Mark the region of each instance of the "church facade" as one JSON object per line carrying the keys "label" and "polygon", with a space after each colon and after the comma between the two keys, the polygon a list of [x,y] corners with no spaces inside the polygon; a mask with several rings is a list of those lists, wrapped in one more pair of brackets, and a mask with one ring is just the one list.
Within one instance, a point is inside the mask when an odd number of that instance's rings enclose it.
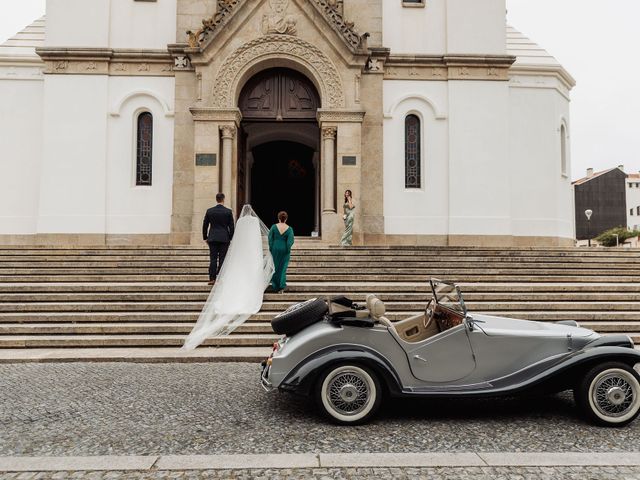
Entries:
{"label": "church facade", "polygon": [[48,0],[46,15],[0,47],[0,244],[201,244],[201,218],[220,190],[235,213],[248,202],[269,225],[278,211],[286,210],[296,234],[336,244],[343,227],[343,191],[351,189],[356,206],[355,245],[572,245],[575,234],[570,167],[569,100],[574,80],[551,55],[506,24],[504,0],[117,0]]}

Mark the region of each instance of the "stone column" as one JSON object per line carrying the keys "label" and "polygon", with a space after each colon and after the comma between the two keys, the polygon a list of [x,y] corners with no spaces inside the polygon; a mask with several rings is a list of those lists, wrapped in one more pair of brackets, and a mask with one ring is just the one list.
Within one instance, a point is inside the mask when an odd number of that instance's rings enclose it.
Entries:
{"label": "stone column", "polygon": [[222,191],[226,196],[226,203],[228,207],[233,209],[235,202],[232,196],[232,175],[233,153],[233,141],[235,137],[236,131],[235,125],[224,125],[220,127],[222,142],[222,159],[221,163],[222,169]]}
{"label": "stone column", "polygon": [[335,182],[335,144],[337,132],[337,127],[322,127],[323,151],[323,161],[322,165],[323,175],[323,213],[336,213],[334,188]]}

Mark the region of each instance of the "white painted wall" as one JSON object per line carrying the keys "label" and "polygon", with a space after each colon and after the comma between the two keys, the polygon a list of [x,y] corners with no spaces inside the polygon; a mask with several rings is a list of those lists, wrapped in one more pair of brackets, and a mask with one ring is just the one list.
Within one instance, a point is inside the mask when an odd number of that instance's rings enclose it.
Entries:
{"label": "white painted wall", "polygon": [[504,54],[506,50],[506,7],[505,0],[427,0],[424,7],[420,8],[403,6],[402,0],[384,0],[383,5],[383,45],[391,49],[392,54],[407,53],[430,54]]}
{"label": "white painted wall", "polygon": [[[142,77],[112,77],[109,83],[109,97],[110,113],[108,123],[108,148],[106,190],[107,197],[106,210],[106,233],[170,233],[172,202],[174,124],[172,111],[174,103],[175,82],[173,77],[156,78]],[[136,186],[135,170],[136,164],[136,125],[138,115],[145,110],[152,113],[154,119],[152,186]]]}
{"label": "white painted wall", "polygon": [[110,47],[128,49],[134,48],[157,49],[166,49],[167,45],[176,42],[176,28],[177,0],[158,0],[154,2],[126,0],[111,0],[110,31]]}
{"label": "white painted wall", "polygon": [[11,66],[11,74],[0,75],[0,234],[30,234],[35,232],[38,207],[38,199],[42,146],[43,78],[35,75],[31,68],[21,75],[23,69]]}
{"label": "white painted wall", "polygon": [[[424,8],[403,6],[401,0],[395,1],[383,0],[383,46],[391,49],[392,54],[415,53],[441,55],[446,52],[446,0],[428,0]],[[407,32],[412,32],[408,36]]]}
{"label": "white painted wall", "polygon": [[[384,201],[385,233],[390,234],[446,235],[448,231],[448,99],[447,82],[401,81],[384,81],[383,89],[385,118],[384,123]],[[410,114],[415,114],[421,119],[422,189],[405,189],[405,158],[404,145],[405,117]]]}
{"label": "white painted wall", "polygon": [[[125,77],[53,75],[45,79],[44,138],[44,159],[40,190],[38,233],[150,233],[170,233],[173,156],[173,129],[174,79],[170,77]],[[142,111],[150,111],[154,117],[153,182],[152,187],[139,187],[135,185],[136,139],[136,117]]]}
{"label": "white painted wall", "polygon": [[128,49],[165,49],[168,44],[176,42],[176,32],[177,0],[158,0],[154,2],[127,0],[47,0],[46,47],[106,47]]}
{"label": "white painted wall", "polygon": [[47,0],[46,13],[46,30],[45,47],[109,47],[110,0]]}
{"label": "white painted wall", "polygon": [[103,233],[105,228],[105,198],[107,110],[108,77],[93,75],[47,75],[45,79],[43,124],[44,123],[42,176],[40,186],[38,233]]}
{"label": "white painted wall", "polygon": [[[626,181],[627,222],[627,226],[631,229],[636,230],[640,230],[640,216],[638,213],[638,207],[640,207],[640,187],[635,185],[640,184],[640,178],[636,177],[629,177]],[[633,214],[629,211],[633,209]]]}
{"label": "white painted wall", "polygon": [[468,54],[472,53],[485,54],[506,54],[506,0],[446,0],[446,10],[447,53],[454,54]]}
{"label": "white painted wall", "polygon": [[569,100],[549,83],[536,82],[533,78],[521,77],[516,84],[512,82],[510,90],[509,133],[509,155],[510,181],[513,186],[511,194],[511,210],[513,234],[517,236],[546,236],[566,238],[575,238],[574,199],[570,178],[562,173],[561,126],[564,122],[567,133],[567,170],[571,172],[571,130],[569,120]]}
{"label": "white painted wall", "polygon": [[508,86],[506,82],[477,81],[449,81],[449,156],[450,174],[449,179],[450,235],[511,235],[510,208],[510,185],[507,159],[508,145],[508,117],[509,107]]}

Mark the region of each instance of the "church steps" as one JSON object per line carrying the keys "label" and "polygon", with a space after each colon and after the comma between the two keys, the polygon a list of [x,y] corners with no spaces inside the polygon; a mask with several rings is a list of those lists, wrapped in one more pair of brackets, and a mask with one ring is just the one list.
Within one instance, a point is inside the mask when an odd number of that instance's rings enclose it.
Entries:
{"label": "church steps", "polygon": [[[339,248],[304,244],[294,248],[288,279],[289,287],[284,294],[266,294],[263,308],[231,336],[207,344],[267,348],[276,337],[270,329],[270,320],[278,312],[292,304],[312,297],[344,294],[361,303],[368,293],[376,293],[387,303],[389,319],[396,321],[421,312],[429,296],[428,277],[434,276],[460,283],[471,312],[543,321],[574,320],[604,333],[627,332],[640,340],[640,250],[513,249],[430,247]],[[127,247],[84,248],[0,248],[0,348],[27,349],[122,348],[179,347],[195,322],[211,288],[206,285],[208,250],[200,247]]]}
{"label": "church steps", "polygon": [[[62,322],[76,323],[83,322],[196,322],[200,312],[170,311],[142,311],[138,312],[126,311],[106,311],[82,312],[62,311],[60,312],[26,312],[0,313],[0,323],[27,323]],[[586,310],[581,311],[572,309],[539,311],[531,310],[490,310],[486,309],[474,310],[474,313],[542,321],[575,320],[579,322],[588,320],[612,322],[623,321],[640,321],[640,311],[617,311],[604,308],[590,311]],[[424,312],[424,307],[390,311],[385,315],[392,320],[399,320]],[[270,321],[278,311],[263,311],[249,317],[250,321]]]}
{"label": "church steps", "polygon": [[[91,314],[101,312],[200,312],[205,304],[201,301],[193,302],[164,302],[78,302],[32,303],[28,304],[0,302],[0,314],[17,312],[28,313],[70,312]],[[640,312],[640,302],[624,302],[616,301],[594,302],[541,302],[537,301],[521,302],[487,302],[465,301],[470,312],[491,311],[600,311],[604,309],[614,311]],[[414,310],[418,311],[423,308],[426,302],[426,297],[418,301],[386,301],[387,312]],[[275,313],[283,311],[296,302],[286,301],[276,302],[267,300],[263,305],[262,311]]]}
{"label": "church steps", "polygon": [[[145,292],[135,293],[131,291],[105,293],[107,292],[92,292],[77,293],[50,293],[46,292],[28,293],[0,293],[0,307],[4,304],[21,303],[37,304],[46,303],[86,303],[91,304],[109,302],[143,303],[148,302],[164,303],[181,302],[189,303],[198,302],[201,307],[208,298],[208,292],[196,293],[181,292],[177,293],[169,292]],[[464,297],[467,302],[620,302],[637,302],[640,297],[640,291],[629,293],[602,293],[589,292],[564,293],[546,292],[530,293],[516,292],[494,293],[470,292],[464,291]],[[393,292],[381,293],[374,287],[348,293],[349,298],[357,302],[364,302],[367,293],[374,293],[382,300],[386,302],[412,302],[423,303],[427,301],[430,295],[426,290],[416,293]],[[311,297],[309,293],[287,293],[281,294],[265,294],[265,302],[301,302]],[[346,292],[337,290],[322,292],[322,296],[339,296]]]}
{"label": "church steps", "polygon": [[[569,274],[565,271],[561,274],[543,273],[539,270],[531,271],[531,273],[521,272],[517,275],[497,272],[490,273],[483,269],[484,273],[474,274],[461,271],[446,272],[440,271],[432,271],[409,274],[403,273],[396,273],[352,272],[341,274],[324,274],[320,273],[306,274],[290,273],[287,279],[292,282],[323,282],[330,281],[334,282],[351,281],[356,274],[361,280],[372,282],[426,282],[431,276],[459,283],[466,282],[494,282],[498,283],[511,282],[534,282],[547,283],[551,281],[563,283],[628,283],[638,279],[638,274],[619,274],[615,272],[597,275],[582,273]],[[143,278],[147,282],[206,281],[206,275],[185,275],[181,274],[161,275],[135,274],[114,274],[53,274],[9,275],[0,275],[0,283],[39,283],[70,282],[75,283],[98,282],[110,283],[117,282],[134,282]]]}
{"label": "church steps", "polygon": [[[151,336],[147,335],[106,335],[58,335],[54,336],[42,335],[27,336],[13,335],[0,335],[0,348],[40,348],[47,347],[51,348],[104,347],[123,347],[144,346],[148,347],[161,346],[171,346],[178,347],[183,346],[185,335],[171,335],[159,334]],[[266,335],[253,334],[249,335],[235,335],[206,340],[202,346],[268,346],[278,339],[276,334]]]}
{"label": "church steps", "polygon": [[[138,335],[105,335],[66,335],[52,336],[44,335],[24,336],[12,335],[8,336],[0,335],[0,348],[81,348],[126,347],[181,347],[184,342],[184,335],[173,335],[157,334],[152,336]],[[262,335],[253,334],[249,335],[233,335],[206,340],[202,346],[268,346],[278,339],[278,335]],[[640,343],[640,335],[631,332],[630,336],[635,343]]]}

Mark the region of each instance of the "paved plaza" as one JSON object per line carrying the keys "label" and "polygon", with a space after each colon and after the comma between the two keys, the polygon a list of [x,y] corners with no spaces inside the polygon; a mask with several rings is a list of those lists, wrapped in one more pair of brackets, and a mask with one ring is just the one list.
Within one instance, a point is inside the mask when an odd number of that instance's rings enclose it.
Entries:
{"label": "paved plaza", "polygon": [[[420,401],[395,400],[387,403],[372,424],[356,427],[341,427],[327,423],[308,400],[290,395],[264,392],[259,384],[259,367],[254,364],[215,364],[70,363],[64,364],[0,364],[0,457],[184,456],[189,455],[285,454],[386,453],[408,454],[482,452],[525,452],[617,454],[640,451],[640,421],[621,429],[601,429],[585,423],[577,414],[570,394],[527,399]],[[1,478],[412,478],[640,478],[640,468],[633,466],[531,466],[494,466],[383,468],[343,467],[272,469],[265,468],[226,470],[119,472],[0,473]]]}

